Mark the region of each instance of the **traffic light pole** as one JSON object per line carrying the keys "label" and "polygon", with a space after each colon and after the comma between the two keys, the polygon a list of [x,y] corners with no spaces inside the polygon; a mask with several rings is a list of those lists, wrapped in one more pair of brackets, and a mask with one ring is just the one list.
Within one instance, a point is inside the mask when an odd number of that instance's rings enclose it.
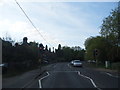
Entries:
{"label": "traffic light pole", "polygon": [[98,53],[98,49],[95,49],[94,52],[94,58],[96,62],[96,68],[98,65],[98,59],[97,61]]}

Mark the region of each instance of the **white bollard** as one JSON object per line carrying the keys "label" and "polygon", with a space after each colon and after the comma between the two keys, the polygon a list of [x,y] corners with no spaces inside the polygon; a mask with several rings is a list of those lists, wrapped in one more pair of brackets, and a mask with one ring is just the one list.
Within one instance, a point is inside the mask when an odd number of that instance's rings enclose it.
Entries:
{"label": "white bollard", "polygon": [[105,67],[108,68],[110,64],[110,62],[109,61],[105,61]]}

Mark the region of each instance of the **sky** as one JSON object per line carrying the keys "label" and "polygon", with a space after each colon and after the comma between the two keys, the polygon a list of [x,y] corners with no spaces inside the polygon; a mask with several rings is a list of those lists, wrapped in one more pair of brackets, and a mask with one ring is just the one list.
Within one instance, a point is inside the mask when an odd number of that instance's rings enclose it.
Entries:
{"label": "sky", "polygon": [[[57,48],[59,43],[63,46],[69,46],[71,47],[76,46],[80,46],[81,48],[85,48],[84,43],[86,39],[92,36],[98,36],[100,31],[100,27],[104,18],[110,15],[111,10],[116,8],[118,3],[116,2],[68,2],[42,2],[36,1],[38,2],[32,1],[22,2],[18,1],[21,6],[37,28],[37,30],[34,28],[21,10],[15,2],[14,0],[9,2],[5,0],[1,0],[3,1],[0,1],[0,37],[2,38],[8,36],[12,38],[15,42],[22,42],[23,37],[28,37],[28,42],[33,41],[40,42],[38,43],[43,43],[44,46],[48,44],[48,47],[53,47]],[[40,32],[44,38],[44,39],[41,37]],[[40,33],[37,32],[39,31]]]}

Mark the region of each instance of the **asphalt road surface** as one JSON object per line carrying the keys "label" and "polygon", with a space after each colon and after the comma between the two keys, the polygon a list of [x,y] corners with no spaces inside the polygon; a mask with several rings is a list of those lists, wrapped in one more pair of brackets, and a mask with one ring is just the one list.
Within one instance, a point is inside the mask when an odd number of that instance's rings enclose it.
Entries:
{"label": "asphalt road surface", "polygon": [[103,72],[91,69],[83,66],[82,68],[80,67],[73,67],[67,63],[59,63],[52,65],[48,67],[47,66],[47,71],[42,75],[39,77],[33,82],[26,87],[27,88],[94,88],[100,90],[102,90],[104,88],[118,88],[119,81],[119,77],[113,75],[106,72]]}

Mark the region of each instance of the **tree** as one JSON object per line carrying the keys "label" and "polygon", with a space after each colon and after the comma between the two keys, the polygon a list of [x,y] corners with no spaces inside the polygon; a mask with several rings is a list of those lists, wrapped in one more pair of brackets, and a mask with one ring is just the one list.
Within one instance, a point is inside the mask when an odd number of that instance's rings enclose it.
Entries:
{"label": "tree", "polygon": [[[108,50],[110,47],[109,43],[107,42],[105,38],[100,36],[95,36],[97,37],[91,37],[87,39],[86,39],[85,43],[86,53],[85,58],[88,60],[93,60],[97,58],[98,60],[104,62],[106,60],[108,60],[108,55],[107,57]],[[98,57],[95,57],[94,52],[97,48],[98,52],[98,55],[95,55]]]}
{"label": "tree", "polygon": [[105,37],[113,46],[115,45],[119,45],[120,43],[119,39],[120,41],[120,28],[118,28],[119,24],[118,21],[120,16],[118,12],[118,8],[114,9],[116,10],[112,10],[111,14],[103,20],[103,23],[101,27],[101,31],[100,32],[101,36]]}
{"label": "tree", "polygon": [[46,44],[45,49],[47,52],[48,50],[48,46]]}
{"label": "tree", "polygon": [[95,55],[95,49],[99,50],[98,51],[97,59],[98,59],[103,62],[107,60],[111,61],[112,62],[119,61],[120,59],[119,55],[120,57],[120,27],[119,29],[120,25],[120,12],[118,10],[120,9],[116,8],[114,11],[113,9],[109,16],[104,19],[102,24],[101,26],[101,30],[100,32],[101,36],[91,37],[90,37],[87,39],[86,40],[84,44],[85,45],[86,53],[85,58],[89,60],[90,59],[94,59]]}
{"label": "tree", "polygon": [[63,53],[62,57],[66,60],[64,61],[71,61],[73,57],[73,49],[69,48],[71,47],[65,46],[62,48]]}
{"label": "tree", "polygon": [[119,56],[120,54],[120,50],[119,52],[120,48],[120,12],[119,11],[120,7],[119,9],[120,6],[114,10],[112,10],[112,11],[108,17],[107,17],[103,20],[103,24],[102,24],[100,33],[102,37],[104,37],[111,47],[108,49],[110,51],[107,53],[108,57],[111,57],[112,55],[112,61],[115,60],[113,61],[120,60]]}
{"label": "tree", "polygon": [[58,50],[61,50],[61,44],[58,45]]}
{"label": "tree", "polygon": [[59,44],[58,47],[59,48],[55,50],[57,51],[55,51],[57,55],[57,57],[62,57],[63,55],[62,49],[61,48],[61,44]]}
{"label": "tree", "polygon": [[2,40],[2,58],[3,62],[10,62],[11,61],[13,56],[12,53],[13,49],[12,44],[11,42]]}
{"label": "tree", "polygon": [[49,48],[49,52],[51,52],[51,48]]}

